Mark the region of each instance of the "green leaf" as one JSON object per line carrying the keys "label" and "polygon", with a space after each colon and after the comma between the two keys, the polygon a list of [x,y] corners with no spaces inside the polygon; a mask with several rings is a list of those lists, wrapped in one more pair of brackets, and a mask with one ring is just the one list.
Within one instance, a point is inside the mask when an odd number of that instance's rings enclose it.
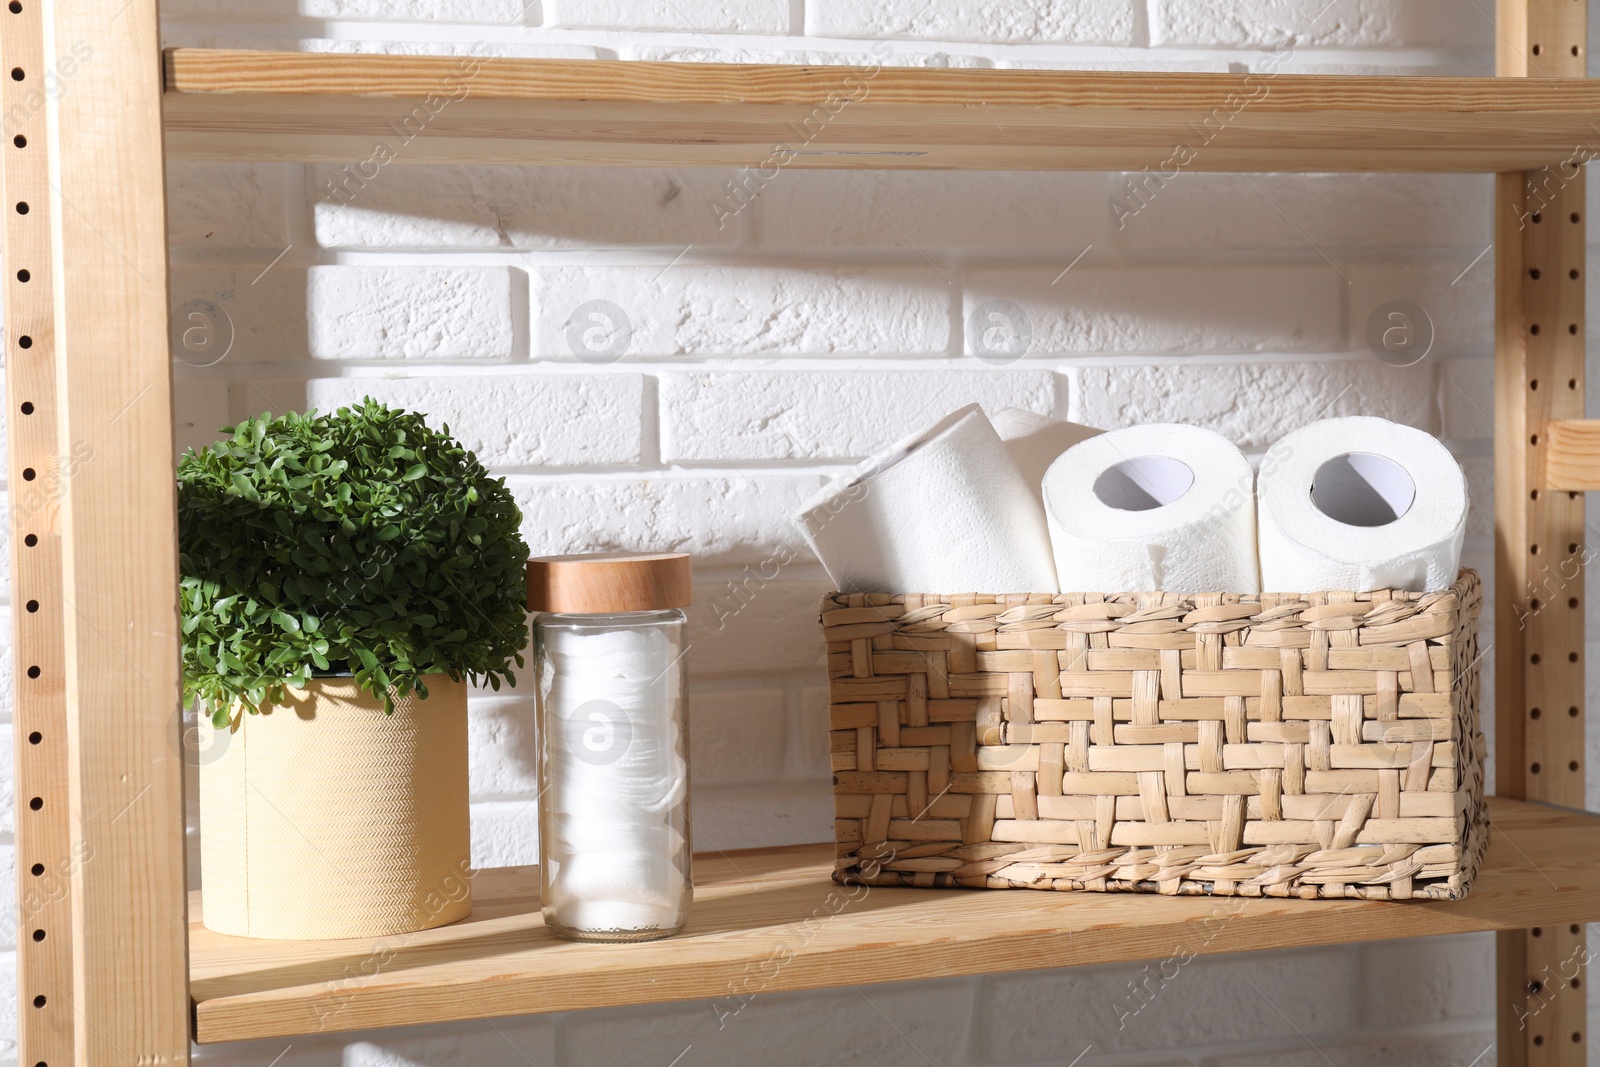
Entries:
{"label": "green leaf", "polygon": [[391,707],[394,693],[424,692],[423,676],[443,672],[499,683],[521,659],[528,632],[524,607],[527,548],[519,533],[521,516],[503,480],[491,477],[474,455],[415,413],[392,409],[369,399],[331,414],[263,414],[232,427],[227,441],[185,453],[178,466],[183,668],[186,693],[214,707],[255,711],[308,681],[312,673],[354,664],[361,686]]}

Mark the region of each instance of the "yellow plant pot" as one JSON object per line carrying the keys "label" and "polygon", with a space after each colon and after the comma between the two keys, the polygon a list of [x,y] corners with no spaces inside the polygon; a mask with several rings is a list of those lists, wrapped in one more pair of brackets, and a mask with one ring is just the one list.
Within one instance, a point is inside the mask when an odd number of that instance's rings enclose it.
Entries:
{"label": "yellow plant pot", "polygon": [[466,686],[443,675],[427,677],[429,699],[398,699],[392,716],[350,679],[316,679],[303,691],[290,689],[291,703],[262,714],[241,714],[231,729],[215,730],[202,720],[200,794],[203,925],[220,934],[269,939],[304,940],[393,935],[445,925],[471,913]]}

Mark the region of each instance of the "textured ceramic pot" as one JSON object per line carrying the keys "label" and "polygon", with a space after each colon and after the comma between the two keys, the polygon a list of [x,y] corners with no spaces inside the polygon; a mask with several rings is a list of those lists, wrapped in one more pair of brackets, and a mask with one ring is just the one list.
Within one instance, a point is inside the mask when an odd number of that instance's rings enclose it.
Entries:
{"label": "textured ceramic pot", "polygon": [[303,691],[291,690],[292,702],[266,713],[241,715],[229,730],[217,730],[202,722],[200,782],[203,921],[208,930],[253,938],[303,940],[392,935],[445,925],[471,913],[466,686],[441,675],[427,677],[429,699],[398,699],[392,715],[348,678],[316,679]]}

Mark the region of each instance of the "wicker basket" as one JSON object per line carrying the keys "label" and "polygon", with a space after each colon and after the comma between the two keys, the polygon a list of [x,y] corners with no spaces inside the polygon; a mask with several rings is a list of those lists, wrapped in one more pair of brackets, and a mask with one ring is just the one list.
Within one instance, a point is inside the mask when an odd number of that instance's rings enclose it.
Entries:
{"label": "wicker basket", "polygon": [[1383,899],[1455,899],[1466,895],[1486,843],[1476,624],[1482,601],[1479,577],[1465,570],[1451,591],[1289,594],[831,595],[823,603],[822,625],[828,643],[839,882],[869,884]]}

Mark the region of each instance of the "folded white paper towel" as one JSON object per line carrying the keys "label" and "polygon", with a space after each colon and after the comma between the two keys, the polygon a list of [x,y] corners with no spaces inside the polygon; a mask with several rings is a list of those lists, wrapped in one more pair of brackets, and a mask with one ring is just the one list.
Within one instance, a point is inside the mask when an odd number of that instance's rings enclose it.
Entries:
{"label": "folded white paper towel", "polygon": [[953,413],[927,430],[907,438],[833,482],[796,517],[799,524],[838,590],[853,592],[965,593],[1057,592],[1048,532],[1039,502],[1023,480],[983,411],[976,403]]}
{"label": "folded white paper towel", "polygon": [[1021,408],[1005,408],[995,414],[991,421],[1023,479],[1042,499],[1041,489],[1043,478],[1050,465],[1069,448],[1104,431],[1095,428],[1038,414]]}
{"label": "folded white paper towel", "polygon": [[1263,585],[1269,591],[1371,590],[1388,588],[1430,592],[1447,588],[1456,580],[1468,507],[1466,480],[1456,459],[1431,434],[1374,417],[1346,417],[1315,422],[1280,439],[1263,457],[1258,484],[1259,535]]}
{"label": "folded white paper towel", "polygon": [[1153,424],[1110,431],[1073,446],[1051,465],[1043,481],[1044,500],[1061,588],[1084,592],[1165,591],[1181,593],[1258,591],[1253,472],[1247,459],[1230,441],[1211,431],[1185,425]]}

